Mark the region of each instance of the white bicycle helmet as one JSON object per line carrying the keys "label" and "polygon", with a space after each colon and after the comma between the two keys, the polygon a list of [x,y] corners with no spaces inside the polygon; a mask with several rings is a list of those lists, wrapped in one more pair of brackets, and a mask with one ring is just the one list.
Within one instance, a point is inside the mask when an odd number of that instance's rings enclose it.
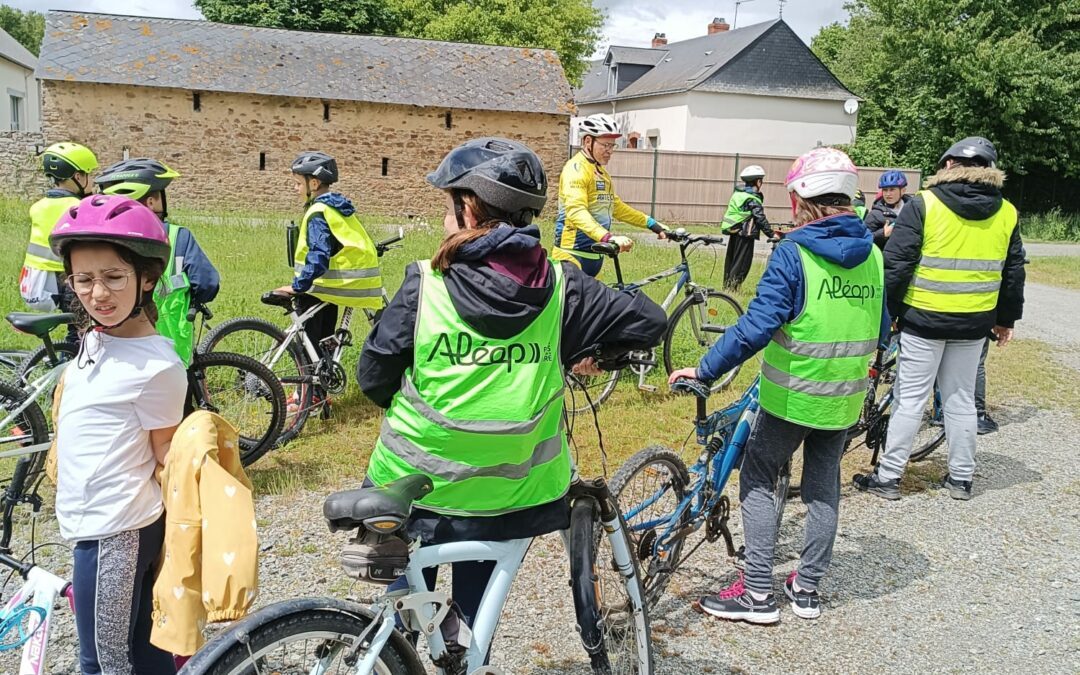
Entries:
{"label": "white bicycle helmet", "polygon": [[595,114],[587,117],[579,123],[579,127],[581,134],[585,136],[616,138],[622,135],[619,131],[616,122],[612,116],[605,114]]}
{"label": "white bicycle helmet", "polygon": [[805,199],[828,194],[841,194],[850,198],[855,195],[858,185],[858,171],[852,160],[843,152],[834,148],[820,147],[804,154],[795,161],[786,178],[785,182],[788,192],[793,191]]}
{"label": "white bicycle helmet", "polygon": [[764,168],[759,165],[750,165],[741,171],[740,178],[744,181],[748,182],[764,178],[766,174]]}

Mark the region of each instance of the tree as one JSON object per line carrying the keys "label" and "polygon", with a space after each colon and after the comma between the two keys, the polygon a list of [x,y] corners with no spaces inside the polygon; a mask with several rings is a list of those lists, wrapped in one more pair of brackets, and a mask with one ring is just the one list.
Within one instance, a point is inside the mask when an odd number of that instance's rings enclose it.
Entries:
{"label": "tree", "polygon": [[860,110],[857,141],[849,148],[856,162],[899,164],[932,169],[941,153],[952,141],[967,135],[984,135],[997,144],[1002,166],[1011,173],[1080,177],[1080,51],[1080,2],[1034,3],[1027,0],[855,0],[846,6],[851,15],[848,24],[825,26],[812,41],[812,49],[845,85],[866,100]]}
{"label": "tree", "polygon": [[312,0],[303,4],[291,0],[195,0],[195,5],[207,19],[214,21],[305,30],[391,35],[452,41],[552,49],[558,53],[568,78],[572,83],[579,83],[587,67],[587,59],[599,41],[604,15],[588,0],[550,0],[543,2],[524,0]]}
{"label": "tree", "polygon": [[44,35],[45,25],[45,17],[43,13],[32,11],[24,11],[5,5],[0,5],[0,27],[36,56],[40,51],[40,46]]}

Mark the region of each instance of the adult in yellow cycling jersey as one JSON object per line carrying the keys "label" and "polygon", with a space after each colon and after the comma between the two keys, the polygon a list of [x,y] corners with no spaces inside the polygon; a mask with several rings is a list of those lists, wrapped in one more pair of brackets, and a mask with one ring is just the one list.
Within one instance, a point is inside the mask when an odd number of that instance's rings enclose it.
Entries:
{"label": "adult in yellow cycling jersey", "polygon": [[603,257],[591,251],[593,242],[611,242],[617,244],[623,252],[633,249],[634,239],[611,233],[613,221],[617,220],[655,232],[661,239],[665,238],[666,228],[651,217],[627,205],[615,194],[611,178],[605,167],[614,152],[616,141],[621,135],[613,118],[603,113],[586,117],[581,123],[582,141],[581,150],[564,165],[560,178],[559,193],[559,210],[556,222],[552,259],[572,262],[593,278],[601,271]]}

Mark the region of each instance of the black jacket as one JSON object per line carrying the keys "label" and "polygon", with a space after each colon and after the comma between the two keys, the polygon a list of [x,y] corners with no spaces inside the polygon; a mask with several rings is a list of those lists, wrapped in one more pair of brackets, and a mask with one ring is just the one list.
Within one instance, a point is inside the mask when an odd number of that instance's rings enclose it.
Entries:
{"label": "black jacket", "polygon": [[[895,223],[898,217],[897,211],[886,203],[880,198],[875,200],[864,221],[865,225],[874,237],[874,243],[883,250],[888,238],[884,232],[885,225],[889,223]],[[907,207],[912,198],[911,195],[904,194],[901,198],[902,210]]]}
{"label": "black jacket", "polygon": [[[559,263],[563,269],[565,298],[559,359],[566,368],[600,348],[607,355],[616,356],[631,350],[652,348],[659,343],[666,328],[666,313],[642,292],[624,293],[603,285],[569,262],[548,262],[535,227],[512,230],[504,227],[463,247],[444,278],[456,311],[479,334],[502,339],[518,334],[539,315],[554,291],[554,275],[549,268],[543,286],[526,285],[491,266],[492,261],[505,270],[507,261],[524,269]],[[357,381],[364,394],[381,407],[388,408],[406,370],[413,365],[414,340],[421,276],[418,262],[406,267],[405,280],[365,342],[357,367]],[[483,538],[495,540],[532,536],[567,527],[569,510],[564,500],[500,516],[475,518],[444,516],[416,509],[408,531],[426,543]]]}
{"label": "black jacket", "polygon": [[[1018,226],[1013,232],[1004,264],[997,308],[985,312],[969,313],[951,313],[917,309],[904,304],[903,299],[921,255],[926,209],[923,198],[917,194],[899,215],[884,251],[885,283],[890,312],[898,321],[902,330],[929,339],[980,339],[986,337],[993,326],[1013,327],[1023,314],[1025,272],[1024,268],[1025,252]],[[984,220],[993,216],[1001,208],[1003,200],[1001,190],[1005,173],[995,168],[957,167],[940,171],[927,181],[927,187],[951,210],[963,219]]]}

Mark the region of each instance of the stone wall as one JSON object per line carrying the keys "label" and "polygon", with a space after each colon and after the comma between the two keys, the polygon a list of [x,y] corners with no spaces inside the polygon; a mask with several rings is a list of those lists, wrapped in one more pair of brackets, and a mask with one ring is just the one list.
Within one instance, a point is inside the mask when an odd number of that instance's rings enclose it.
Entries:
{"label": "stone wall", "polygon": [[16,196],[29,199],[38,197],[49,185],[41,170],[37,153],[44,148],[44,139],[42,133],[25,131],[15,132],[0,132],[0,196]]}
{"label": "stone wall", "polygon": [[302,200],[295,192],[288,167],[301,150],[321,150],[336,156],[342,178],[337,188],[352,198],[360,212],[393,215],[433,215],[443,212],[442,198],[423,180],[448,150],[470,137],[501,135],[524,141],[541,155],[554,183],[549,206],[556,204],[557,176],[567,156],[569,116],[452,109],[192,91],[179,89],[50,81],[43,83],[43,128],[49,140],[70,139],[89,145],[104,166],[125,157],[153,156],[182,174],[170,189],[170,207],[218,206],[253,212],[301,207]]}

